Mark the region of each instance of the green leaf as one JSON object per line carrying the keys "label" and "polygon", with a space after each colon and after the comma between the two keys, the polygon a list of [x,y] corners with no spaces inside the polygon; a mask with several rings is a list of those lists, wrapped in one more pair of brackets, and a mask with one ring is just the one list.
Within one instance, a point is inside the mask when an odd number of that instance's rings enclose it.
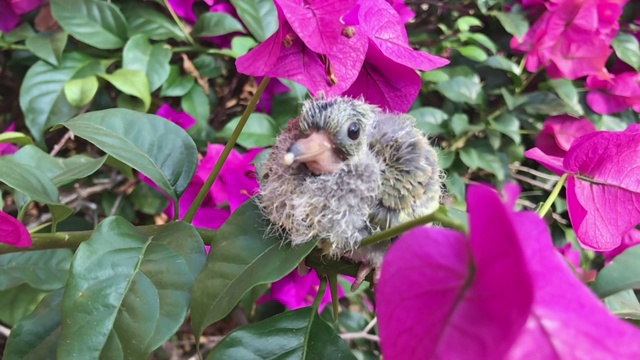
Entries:
{"label": "green leaf", "polygon": [[[273,145],[278,132],[274,121],[269,115],[261,113],[252,113],[247,121],[243,130],[237,140],[238,144],[246,148],[263,147],[267,147]],[[238,116],[225,125],[225,126],[218,136],[229,138],[239,122],[241,117]]]}
{"label": "green leaf", "polygon": [[640,320],[640,303],[633,290],[628,289],[603,298],[604,302],[607,309],[620,318]]}
{"label": "green leaf", "polygon": [[520,124],[519,119],[515,116],[511,114],[504,113],[495,120],[490,120],[490,123],[493,128],[503,134],[509,137],[518,145],[521,141],[520,128]]}
{"label": "green leaf", "polygon": [[262,321],[242,327],[230,334],[217,344],[208,356],[206,360],[228,359],[356,359],[345,342],[338,335],[332,327],[319,317],[311,306],[293,311],[285,312]]}
{"label": "green leaf", "polygon": [[490,67],[495,69],[502,70],[514,73],[516,75],[520,75],[521,71],[518,65],[513,62],[502,56],[494,55],[487,58],[482,64],[483,65]]}
{"label": "green leaf", "polygon": [[198,162],[196,146],[187,133],[177,125],[163,118],[149,114],[144,114],[125,109],[109,109],[83,114],[62,124],[77,136],[83,138],[117,159],[141,172],[157,184],[168,196],[177,201],[188,185],[195,171]]}
{"label": "green leaf", "polygon": [[195,283],[191,308],[192,326],[197,338],[207,326],[222,319],[230,313],[245,293],[257,285],[277,281],[293,270],[316,245],[315,240],[292,248],[289,243],[283,243],[283,239],[268,234],[267,229],[269,225],[255,203],[250,201],[238,208],[218,231],[216,239],[212,242],[210,252],[204,268]]}
{"label": "green leaf", "polygon": [[612,42],[612,47],[614,48],[615,52],[619,59],[633,67],[636,71],[640,71],[640,45],[637,38],[629,33],[619,32],[616,37]]}
{"label": "green leaf", "polygon": [[209,100],[202,87],[193,85],[189,91],[181,100],[181,105],[182,109],[197,120],[199,124],[207,124],[211,112],[210,107]]}
{"label": "green leaf", "polygon": [[59,65],[62,58],[62,54],[67,42],[68,36],[66,32],[60,31],[55,33],[38,33],[26,39],[25,45],[29,50],[41,59],[55,66]]}
{"label": "green leaf", "polygon": [[580,116],[584,115],[584,111],[580,102],[578,92],[574,84],[571,80],[565,79],[552,79],[547,82],[552,86],[556,93],[573,111],[569,113],[576,116]]}
{"label": "green leaf", "polygon": [[[152,92],[159,88],[166,80],[170,71],[169,63],[172,53],[166,45],[162,44],[151,45],[146,35],[139,34],[132,37],[126,44],[123,50],[122,68],[127,69],[138,70],[146,74],[148,81],[150,91]],[[128,93],[130,95],[138,96],[137,95]]]}
{"label": "green leaf", "polygon": [[87,105],[94,97],[98,90],[99,85],[96,75],[82,78],[69,80],[64,86],[64,93],[68,102],[73,106],[77,108],[81,108]]}
{"label": "green leaf", "polygon": [[263,42],[273,34],[275,33],[279,25],[277,12],[273,1],[269,0],[230,0],[236,10],[238,15],[242,21],[247,27],[251,33],[259,42]]}
{"label": "green leaf", "polygon": [[50,204],[54,204],[58,203],[58,191],[55,185],[40,171],[36,168],[31,166],[22,164],[12,158],[14,156],[4,156],[0,158],[0,182],[4,182],[8,186],[25,194],[36,201]]}
{"label": "green leaf", "polygon": [[480,103],[482,91],[479,75],[475,74],[470,76],[458,76],[446,81],[437,84],[436,89],[439,92],[450,100],[458,103],[463,102],[474,105]]}
{"label": "green leaf", "polygon": [[63,288],[44,297],[33,312],[20,321],[12,330],[8,340],[4,356],[6,360],[55,360],[61,326],[61,304],[63,296]]}
{"label": "green leaf", "polygon": [[62,28],[72,36],[80,41],[100,49],[117,49],[123,46],[128,36],[128,29],[126,20],[118,8],[113,3],[97,0],[50,0],[51,11],[54,18]]}
{"label": "green leaf", "polygon": [[211,37],[229,34],[235,32],[245,32],[243,25],[231,15],[225,13],[209,12],[198,17],[198,19],[193,29],[193,34],[198,37]]}
{"label": "green leaf", "polygon": [[140,211],[145,214],[151,215],[155,215],[159,214],[166,209],[169,203],[166,197],[160,192],[145,183],[142,182],[137,184],[134,190],[130,195],[130,199],[133,205]]}
{"label": "green leaf", "polygon": [[0,321],[10,326],[14,326],[22,319],[33,311],[41,300],[47,293],[36,289],[24,284],[6,290],[0,291]]}
{"label": "green leaf", "polygon": [[519,97],[518,101],[520,102],[523,109],[528,113],[532,115],[556,115],[572,113],[573,109],[566,103],[557,96],[551,92],[545,91],[535,91]]}
{"label": "green leaf", "polygon": [[63,287],[66,281],[71,260],[72,254],[71,250],[65,249],[56,249],[54,250],[47,250],[13,253],[0,255],[0,290],[5,290],[22,284],[26,284],[36,289],[46,291],[51,291]]}
{"label": "green leaf", "polygon": [[461,39],[466,42],[472,41],[481,45],[485,47],[495,54],[498,50],[497,45],[486,35],[482,33],[470,33],[466,34],[461,34]]}
{"label": "green leaf", "polygon": [[94,159],[84,155],[76,155],[66,158],[53,157],[36,146],[28,145],[23,148],[13,155],[14,161],[36,168],[48,178],[57,186],[65,185],[79,179],[85,178],[94,173],[103,165],[106,160],[107,156]]}
{"label": "green leaf", "polygon": [[151,98],[149,84],[146,74],[142,71],[129,69],[119,69],[111,74],[100,74],[99,76],[111,83],[112,85],[125,94],[133,96],[141,100],[144,105],[144,112],[149,109],[151,102]]}
{"label": "green leaf", "polygon": [[44,145],[43,131],[48,128],[58,123],[68,120],[79,111],[68,102],[64,93],[64,88],[67,82],[78,75],[89,76],[105,70],[99,61],[86,55],[75,53],[64,54],[60,66],[55,67],[43,61],[39,61],[28,70],[20,89],[20,106],[25,117],[26,124],[37,143]]}
{"label": "green leaf", "polygon": [[442,123],[449,118],[448,114],[441,110],[433,107],[423,107],[409,111],[409,115],[413,116],[416,120],[416,127],[429,136],[436,136],[445,132],[445,127]]}
{"label": "green leaf", "polygon": [[459,18],[458,18],[455,23],[455,27],[459,29],[462,32],[467,32],[471,29],[470,28],[474,26],[483,27],[483,23],[478,18],[470,16],[463,16]]}
{"label": "green leaf", "polygon": [[496,17],[508,33],[516,37],[521,42],[529,29],[529,24],[526,19],[522,14],[511,12],[503,12],[493,11],[489,14]]}
{"label": "green leaf", "polygon": [[504,180],[506,175],[497,152],[491,145],[488,140],[482,139],[480,140],[473,140],[467,143],[459,152],[460,158],[464,164],[474,170],[482,169],[494,174],[499,181]]}
{"label": "green leaf", "polygon": [[129,28],[129,35],[132,36],[139,34],[143,34],[154,40],[163,41],[171,38],[177,40],[182,41],[186,40],[183,33],[175,22],[165,15],[159,12],[150,6],[137,1],[124,4],[121,9],[128,22]]}
{"label": "green leaf", "polygon": [[223,71],[222,67],[223,67],[222,61],[213,56],[205,54],[202,54],[193,59],[193,64],[196,68],[201,76],[205,78],[215,78],[220,76]]}
{"label": "green leaf", "polygon": [[457,49],[462,55],[469,59],[477,62],[481,62],[485,61],[488,57],[485,51],[478,47],[473,45],[466,45],[468,46],[464,46],[457,48]]}
{"label": "green leaf", "polygon": [[615,257],[612,262],[601,270],[591,288],[601,299],[627,289],[640,289],[640,245],[626,249],[622,254]]}
{"label": "green leaf", "polygon": [[0,38],[9,43],[14,43],[26,40],[28,38],[36,33],[28,22],[24,22],[8,33],[4,33],[0,32]]}
{"label": "green leaf", "polygon": [[89,240],[82,243],[74,256],[62,304],[62,327],[57,353],[59,359],[120,359],[124,358],[144,359],[177,331],[186,317],[192,285],[204,262],[205,250],[200,236],[191,225],[181,222],[171,223],[161,227],[153,234],[143,233],[122,218],[111,217],[106,219],[98,226]]}
{"label": "green leaf", "polygon": [[20,132],[15,132],[12,131],[8,132],[0,133],[0,144],[5,143],[11,143],[20,146],[28,145],[33,144],[33,140],[27,135]]}
{"label": "green leaf", "polygon": [[195,79],[193,76],[189,75],[182,76],[179,67],[171,64],[169,74],[165,82],[162,84],[160,96],[163,97],[181,97],[188,93],[194,85]]}
{"label": "green leaf", "polygon": [[485,126],[482,124],[470,124],[469,119],[467,115],[463,113],[457,113],[452,116],[450,123],[450,126],[456,136],[459,137],[466,133],[479,131],[484,130]]}

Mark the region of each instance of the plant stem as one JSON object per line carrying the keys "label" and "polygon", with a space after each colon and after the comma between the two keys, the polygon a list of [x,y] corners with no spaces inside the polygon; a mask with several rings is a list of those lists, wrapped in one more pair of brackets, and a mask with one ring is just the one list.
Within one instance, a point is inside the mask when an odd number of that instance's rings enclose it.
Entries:
{"label": "plant stem", "polygon": [[213,169],[197,196],[191,205],[188,211],[182,220],[188,223],[192,222],[198,209],[201,205],[219,174],[224,164],[235,144],[250,115],[254,110],[264,90],[269,82],[270,78],[265,77],[261,82],[256,92],[251,99],[238,124],[234,130]]}
{"label": "plant stem", "polygon": [[317,274],[320,278],[321,282],[316,297],[312,306],[314,313],[313,311],[314,317],[318,312],[318,310],[324,296],[325,291],[327,286],[327,277],[324,275]]}
{"label": "plant stem", "polygon": [[170,13],[173,19],[177,25],[181,30],[185,36],[185,37],[189,43],[195,46],[197,44],[196,43],[184,26],[184,25],[173,9],[168,2],[168,0],[163,0],[163,3]]}
{"label": "plant stem", "polygon": [[537,212],[540,217],[544,218],[544,217],[551,207],[553,203],[557,197],[565,182],[569,174],[565,173],[560,178],[553,189],[551,193],[545,202],[542,206]]}
{"label": "plant stem", "polygon": [[466,229],[464,225],[447,217],[438,208],[434,213],[408,221],[392,228],[382,231],[362,240],[360,247],[368,246],[397,236],[415,227],[436,221],[445,227],[455,229],[466,233]]}
{"label": "plant stem", "polygon": [[[0,244],[0,254],[19,252],[66,248],[74,250],[83,242],[87,240],[93,235],[93,230],[87,231],[60,232],[56,233],[39,233],[31,234],[33,241],[32,245],[28,248],[21,248],[3,244]],[[215,230],[200,228],[195,228],[203,240],[206,245],[210,245],[215,238],[217,233]],[[148,225],[146,226],[140,226],[135,228],[148,235],[152,236],[162,231],[166,225]]]}

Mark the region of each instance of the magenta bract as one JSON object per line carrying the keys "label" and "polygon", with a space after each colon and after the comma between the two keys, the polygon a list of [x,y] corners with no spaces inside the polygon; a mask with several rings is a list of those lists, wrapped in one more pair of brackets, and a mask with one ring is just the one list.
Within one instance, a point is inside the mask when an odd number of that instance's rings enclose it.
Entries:
{"label": "magenta bract", "polygon": [[28,231],[22,223],[15,218],[1,211],[0,212],[0,242],[16,247],[27,248],[31,246],[32,240]]}

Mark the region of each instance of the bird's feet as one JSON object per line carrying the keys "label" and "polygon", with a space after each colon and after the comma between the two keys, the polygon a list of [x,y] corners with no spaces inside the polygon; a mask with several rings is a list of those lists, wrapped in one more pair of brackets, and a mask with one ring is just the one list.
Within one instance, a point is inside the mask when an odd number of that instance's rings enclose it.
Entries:
{"label": "bird's feet", "polygon": [[362,262],[356,276],[356,278],[351,287],[351,291],[356,292],[365,280],[365,279],[373,270],[373,280],[370,286],[373,290],[376,286],[380,278],[380,268],[366,262]]}

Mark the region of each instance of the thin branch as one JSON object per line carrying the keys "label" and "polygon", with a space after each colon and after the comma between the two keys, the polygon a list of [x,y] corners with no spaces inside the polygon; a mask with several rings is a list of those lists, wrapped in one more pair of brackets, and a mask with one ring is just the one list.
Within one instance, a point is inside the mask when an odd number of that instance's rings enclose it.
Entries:
{"label": "thin branch", "polygon": [[544,183],[541,182],[528,177],[513,173],[512,176],[513,178],[532,185],[543,189],[549,192],[553,190],[553,185],[548,184]]}
{"label": "thin branch", "polygon": [[560,177],[555,175],[549,174],[544,173],[533,169],[531,168],[515,164],[508,165],[510,169],[520,171],[526,172],[538,177],[556,182],[558,181]]}

